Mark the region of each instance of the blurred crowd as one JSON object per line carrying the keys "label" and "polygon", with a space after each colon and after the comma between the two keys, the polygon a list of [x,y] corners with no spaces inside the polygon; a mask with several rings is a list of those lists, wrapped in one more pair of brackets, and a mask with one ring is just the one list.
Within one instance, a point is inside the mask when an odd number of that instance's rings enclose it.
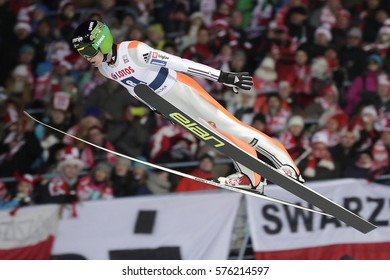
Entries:
{"label": "blurred crowd", "polygon": [[[72,32],[82,21],[92,19],[103,21],[111,28],[115,42],[140,40],[155,48],[226,71],[237,72],[248,71],[254,78],[253,90],[234,93],[227,87],[201,78],[195,78],[207,91],[239,119],[277,139],[287,148],[307,181],[351,177],[372,180],[389,173],[390,143],[390,0],[316,0],[196,0],[126,0],[73,1],[69,0],[0,0],[0,49],[1,57],[0,80],[0,206],[9,208],[42,203],[75,203],[79,201],[211,189],[209,185],[181,178],[111,154],[33,122],[22,111],[26,111],[42,122],[108,149],[157,164],[177,163],[177,169],[204,178],[226,176],[234,169],[230,163],[216,164],[224,155],[202,143],[189,133],[154,113],[134,99],[117,83],[102,76],[71,48]],[[3,178],[16,178],[6,182]],[[195,168],[187,162],[195,162]]]}

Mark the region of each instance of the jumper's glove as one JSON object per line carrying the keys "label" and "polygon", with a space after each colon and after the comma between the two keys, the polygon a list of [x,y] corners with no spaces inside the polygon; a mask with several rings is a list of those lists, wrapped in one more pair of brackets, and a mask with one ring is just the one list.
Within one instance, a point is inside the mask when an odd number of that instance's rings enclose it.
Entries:
{"label": "jumper's glove", "polygon": [[245,90],[250,90],[253,85],[253,81],[251,75],[250,77],[248,72],[238,72],[240,73],[225,72],[221,71],[218,81],[230,87],[232,87],[234,92],[237,93],[239,88]]}

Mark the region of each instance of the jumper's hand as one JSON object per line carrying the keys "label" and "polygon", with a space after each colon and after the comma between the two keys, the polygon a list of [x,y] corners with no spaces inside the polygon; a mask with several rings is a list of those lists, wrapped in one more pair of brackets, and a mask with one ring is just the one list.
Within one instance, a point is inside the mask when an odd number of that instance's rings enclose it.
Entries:
{"label": "jumper's hand", "polygon": [[248,72],[238,72],[240,73],[225,72],[221,71],[218,81],[228,86],[232,87],[234,92],[237,93],[239,88],[242,89],[246,90],[250,90],[253,85],[253,81],[251,75],[250,77]]}

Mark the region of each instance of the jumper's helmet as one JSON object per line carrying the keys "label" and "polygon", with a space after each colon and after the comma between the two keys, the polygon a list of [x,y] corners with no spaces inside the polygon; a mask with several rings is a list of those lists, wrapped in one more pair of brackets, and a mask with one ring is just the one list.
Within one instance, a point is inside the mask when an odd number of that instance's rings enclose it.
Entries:
{"label": "jumper's helmet", "polygon": [[74,32],[72,43],[75,49],[83,56],[87,58],[93,57],[97,54],[99,50],[105,55],[109,53],[112,48],[113,42],[113,38],[111,33],[107,25],[102,22],[98,21],[86,21],[79,25]]}

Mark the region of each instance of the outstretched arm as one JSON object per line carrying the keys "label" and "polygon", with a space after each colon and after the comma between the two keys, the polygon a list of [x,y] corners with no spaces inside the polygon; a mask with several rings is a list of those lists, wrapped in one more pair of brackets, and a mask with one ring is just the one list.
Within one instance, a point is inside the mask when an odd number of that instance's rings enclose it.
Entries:
{"label": "outstretched arm", "polygon": [[134,48],[129,48],[129,53],[131,57],[135,58],[137,64],[144,66],[155,65],[165,67],[180,72],[186,73],[190,75],[201,77],[217,82],[217,81],[223,83],[228,86],[231,86],[236,93],[238,88],[248,90],[252,87],[253,83],[252,79],[249,75],[249,73],[235,73],[225,72],[213,68],[209,66],[176,56],[162,51],[156,50],[150,47],[145,43],[133,41]]}

